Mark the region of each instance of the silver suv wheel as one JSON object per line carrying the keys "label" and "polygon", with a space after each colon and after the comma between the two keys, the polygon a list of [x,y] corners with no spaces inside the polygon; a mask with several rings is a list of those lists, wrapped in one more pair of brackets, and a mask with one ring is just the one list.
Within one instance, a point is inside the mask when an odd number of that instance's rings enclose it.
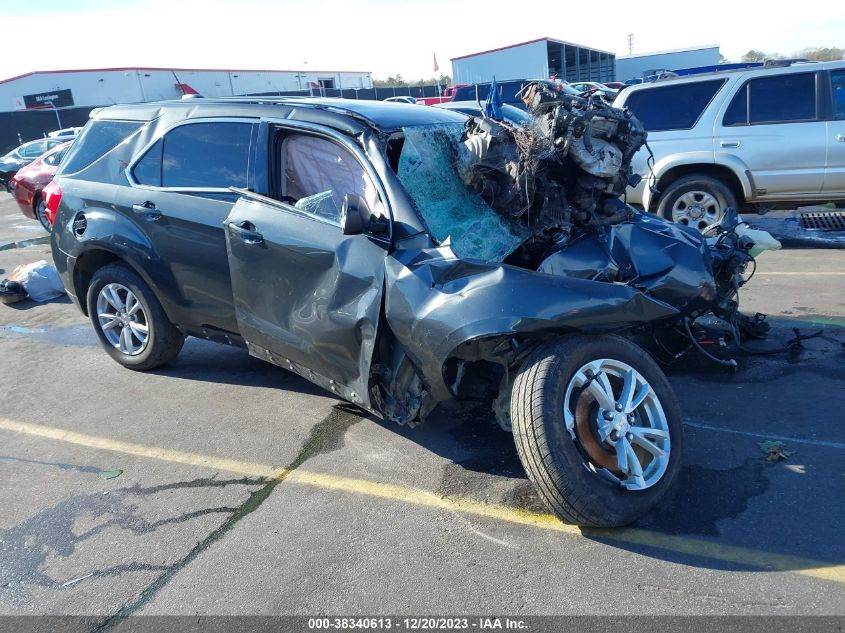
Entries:
{"label": "silver suv wheel", "polygon": [[671,210],[672,220],[677,223],[696,228],[701,230],[713,224],[720,222],[724,214],[724,210],[718,200],[711,193],[704,191],[690,191],[677,198]]}

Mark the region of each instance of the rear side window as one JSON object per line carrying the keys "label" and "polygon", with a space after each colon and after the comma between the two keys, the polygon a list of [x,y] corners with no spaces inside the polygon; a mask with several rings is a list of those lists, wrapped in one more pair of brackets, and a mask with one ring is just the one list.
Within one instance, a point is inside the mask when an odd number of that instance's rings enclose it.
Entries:
{"label": "rear side window", "polygon": [[204,189],[209,188],[247,187],[250,140],[252,127],[251,123],[227,122],[204,122],[181,125],[173,129],[151,147],[133,169],[133,176],[139,184],[167,187],[178,187]]}
{"label": "rear side window", "polygon": [[65,174],[74,173],[84,168],[110,151],[142,126],[144,122],[128,121],[94,120],[88,124],[71,147],[70,151],[60,169],[61,173]]}
{"label": "rear side window", "polygon": [[835,70],[831,72],[833,105],[834,117],[838,120],[845,120],[845,70]]}
{"label": "rear side window", "polygon": [[801,73],[762,77],[748,81],[735,96],[728,108],[723,119],[723,126],[738,126],[752,124],[768,124],[815,120],[817,116],[816,97],[816,73]]}
{"label": "rear side window", "polygon": [[625,106],[629,108],[643,124],[647,131],[660,131],[690,129],[694,127],[704,110],[724,83],[725,79],[712,80],[647,88],[630,94],[625,102]]}

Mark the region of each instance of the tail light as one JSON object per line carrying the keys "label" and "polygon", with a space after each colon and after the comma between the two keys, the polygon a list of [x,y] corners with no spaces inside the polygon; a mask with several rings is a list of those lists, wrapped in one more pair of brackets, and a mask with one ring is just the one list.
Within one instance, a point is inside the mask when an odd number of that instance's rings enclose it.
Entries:
{"label": "tail light", "polygon": [[46,216],[51,225],[54,223],[61,200],[62,196],[62,192],[57,182],[51,181],[44,189],[42,193],[46,208]]}

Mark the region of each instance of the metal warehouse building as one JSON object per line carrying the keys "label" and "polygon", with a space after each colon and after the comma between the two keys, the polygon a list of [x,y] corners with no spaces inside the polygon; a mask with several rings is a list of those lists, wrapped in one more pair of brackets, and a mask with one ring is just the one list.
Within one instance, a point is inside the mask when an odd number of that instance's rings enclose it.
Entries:
{"label": "metal warehouse building", "polygon": [[59,108],[142,102],[179,98],[185,94],[201,94],[207,96],[227,96],[317,89],[372,88],[371,72],[313,71],[217,70],[145,68],[107,68],[86,70],[66,70],[34,72],[0,81],[0,112],[23,110],[54,105]]}
{"label": "metal warehouse building", "polygon": [[299,71],[172,69],[132,67],[79,70],[65,70],[33,72],[0,81],[0,154],[24,141],[32,140],[61,127],[81,125],[86,123],[91,108],[116,104],[145,102],[180,98],[187,94],[214,96],[285,94],[319,94],[353,96],[373,90],[371,72],[303,70]]}
{"label": "metal warehouse building", "polygon": [[720,54],[718,45],[709,45],[685,49],[671,50],[625,56],[621,56],[616,59],[616,75],[620,81],[643,78],[663,70],[674,70],[714,65],[719,64]]}
{"label": "metal warehouse building", "polygon": [[554,75],[569,82],[580,81],[613,81],[615,77],[615,54],[551,38],[543,38],[482,52],[451,58],[454,83],[472,84],[490,82],[494,76],[497,80],[528,79],[546,79]]}

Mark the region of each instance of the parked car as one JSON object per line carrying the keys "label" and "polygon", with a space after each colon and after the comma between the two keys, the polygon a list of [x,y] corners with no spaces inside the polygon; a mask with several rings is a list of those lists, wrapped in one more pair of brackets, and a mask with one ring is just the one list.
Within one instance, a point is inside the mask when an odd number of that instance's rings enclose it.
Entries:
{"label": "parked car", "polygon": [[643,123],[648,132],[648,143],[655,160],[650,168],[648,151],[641,150],[633,160],[634,171],[644,179],[628,192],[628,200],[671,220],[701,229],[720,221],[728,207],[761,212],[774,208],[793,208],[807,204],[845,200],[845,60],[718,72],[671,79],[631,87],[621,93],[614,105],[629,108]]}
{"label": "parked car", "polygon": [[0,159],[0,186],[4,186],[9,193],[12,193],[12,178],[19,169],[29,164],[49,150],[65,142],[65,140],[48,138],[25,143],[8,153]]}
{"label": "parked car", "polygon": [[628,86],[622,82],[612,81],[610,82],[603,82],[602,86],[603,85],[608,88],[615,90],[620,90]]}
{"label": "parked car", "polygon": [[411,96],[393,96],[384,99],[385,102],[392,102],[410,104],[416,104],[417,100]]}
{"label": "parked car", "polygon": [[[480,116],[484,103],[479,107],[478,103],[474,101],[453,101],[434,105],[433,107],[456,111],[469,116]],[[525,111],[513,106],[504,103],[501,108],[504,119],[514,125],[522,125],[528,120],[529,116]]]}
{"label": "parked car", "polygon": [[[461,179],[452,157],[465,130],[466,116],[440,108],[404,108],[373,101],[247,97],[112,106],[97,111],[63,161],[51,186],[48,210],[56,213],[52,242],[53,259],[69,294],[88,317],[105,351],[123,367],[151,370],[175,358],[188,335],[245,347],[253,355],[294,372],[366,410],[400,424],[417,425],[440,403],[490,402],[500,426],[513,433],[522,462],[549,507],[563,519],[585,525],[613,526],[630,522],[654,506],[678,476],[683,439],[680,412],[670,386],[652,358],[623,335],[701,311],[719,295],[717,279],[736,277],[732,269],[718,276],[704,240],[692,230],[629,209],[594,178],[604,229],[572,227],[574,249],[565,252],[553,229],[571,224],[570,214],[553,214],[535,235],[511,215],[496,212],[483,195]],[[640,143],[645,133],[618,112],[620,125],[598,129],[592,143]],[[605,108],[566,103],[574,126],[612,112]],[[616,265],[601,259],[608,251],[594,241],[612,232]],[[719,262],[734,262],[728,239],[720,241]],[[478,150],[493,125],[477,126]],[[570,121],[554,121],[542,115],[556,131]],[[581,196],[580,205],[596,205],[591,196]],[[610,183],[618,174],[601,171]]]}
{"label": "parked car", "polygon": [[618,91],[618,90],[609,87],[599,82],[586,81],[584,82],[577,82],[569,84],[572,88],[580,93],[593,93],[597,92],[606,97],[614,97]]}
{"label": "parked car", "polygon": [[460,84],[452,86],[444,88],[442,95],[435,97],[423,97],[417,98],[417,104],[424,105],[434,105],[451,101],[454,99],[455,91],[459,88],[464,86],[467,84]]}
{"label": "parked car", "polygon": [[48,138],[54,138],[67,140],[71,140],[75,138],[79,133],[82,129],[82,127],[71,127],[58,130],[47,133]]}
{"label": "parked car", "polygon": [[73,142],[69,141],[55,147],[18,171],[13,178],[13,194],[24,215],[33,219],[37,219],[48,232],[52,230],[52,221],[48,218],[46,203],[42,194],[44,189],[52,180],[61,161]]}

